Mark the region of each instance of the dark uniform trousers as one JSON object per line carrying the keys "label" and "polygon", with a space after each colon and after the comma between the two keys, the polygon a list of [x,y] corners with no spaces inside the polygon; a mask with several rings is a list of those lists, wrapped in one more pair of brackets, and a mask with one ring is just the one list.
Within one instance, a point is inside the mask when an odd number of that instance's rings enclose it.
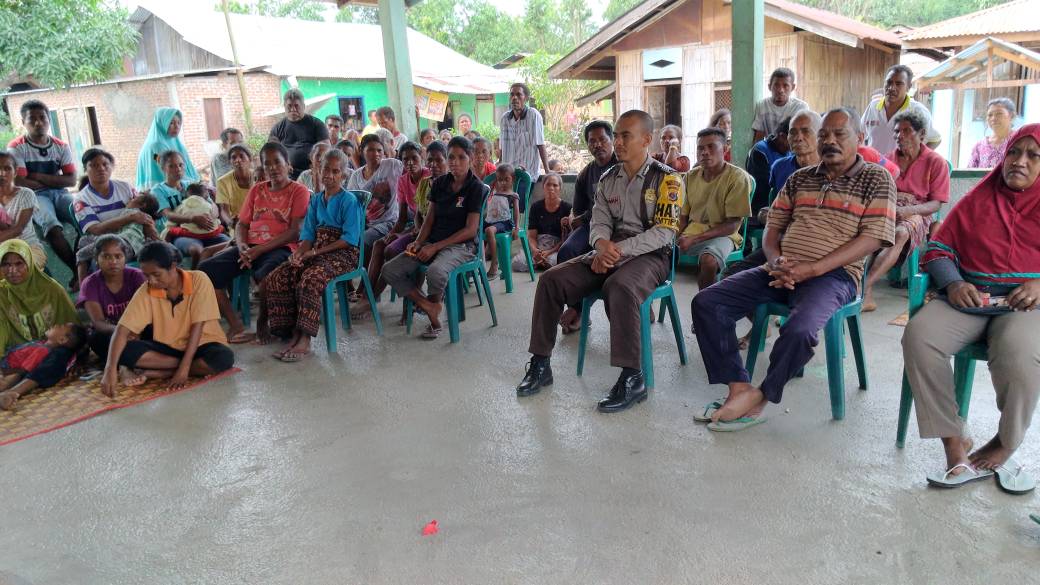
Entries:
{"label": "dark uniform trousers", "polygon": [[633,258],[604,274],[595,274],[582,256],[560,264],[543,273],[538,282],[533,309],[529,352],[534,355],[550,357],[555,344],[559,319],[565,306],[580,307],[584,297],[601,289],[610,325],[612,366],[640,369],[640,304],[668,277],[670,262],[669,249],[662,249]]}

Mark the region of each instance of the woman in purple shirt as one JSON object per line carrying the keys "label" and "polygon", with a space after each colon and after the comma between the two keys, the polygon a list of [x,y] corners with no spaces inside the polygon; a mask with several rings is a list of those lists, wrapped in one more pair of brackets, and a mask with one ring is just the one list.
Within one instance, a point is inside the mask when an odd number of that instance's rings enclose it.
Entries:
{"label": "woman in purple shirt", "polygon": [[94,255],[99,269],[82,281],[76,305],[85,309],[91,321],[91,332],[88,338],[88,343],[92,351],[104,360],[107,356],[110,340],[118,322],[132,297],[146,279],[139,269],[126,266],[126,242],[114,234],[107,234],[99,237],[94,244]]}
{"label": "woman in purple shirt", "polygon": [[985,137],[973,146],[968,166],[970,168],[992,168],[999,165],[1003,158],[1004,153],[1013,130],[1013,124],[1016,114],[1015,103],[1006,97],[991,99],[987,105],[986,124],[993,132],[992,136]]}

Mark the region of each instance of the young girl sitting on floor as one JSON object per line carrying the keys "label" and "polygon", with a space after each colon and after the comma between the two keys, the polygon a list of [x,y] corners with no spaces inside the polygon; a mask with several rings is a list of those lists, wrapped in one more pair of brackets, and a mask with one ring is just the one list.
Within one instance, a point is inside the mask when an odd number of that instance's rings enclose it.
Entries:
{"label": "young girl sitting on floor", "polygon": [[86,346],[87,332],[83,326],[73,323],[56,324],[45,331],[44,339],[15,346],[0,360],[0,410],[12,410],[18,399],[25,395],[51,387],[62,379],[74,363],[77,355]]}

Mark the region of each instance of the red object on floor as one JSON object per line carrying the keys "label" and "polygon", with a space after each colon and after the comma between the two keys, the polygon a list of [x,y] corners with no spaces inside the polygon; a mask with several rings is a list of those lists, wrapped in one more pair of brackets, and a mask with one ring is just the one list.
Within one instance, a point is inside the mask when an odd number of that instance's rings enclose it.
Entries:
{"label": "red object on floor", "polygon": [[422,536],[429,536],[434,535],[438,533],[438,522],[435,520],[433,520],[423,527],[422,532]]}

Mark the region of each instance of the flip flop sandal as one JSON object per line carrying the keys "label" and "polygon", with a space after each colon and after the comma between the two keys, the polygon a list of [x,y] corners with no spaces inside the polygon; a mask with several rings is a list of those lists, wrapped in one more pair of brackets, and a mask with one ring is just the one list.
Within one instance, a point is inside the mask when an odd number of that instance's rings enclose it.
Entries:
{"label": "flip flop sandal", "polygon": [[228,342],[231,344],[242,344],[249,343],[256,339],[255,333],[241,332],[228,338]]}
{"label": "flip flop sandal", "polygon": [[311,356],[310,352],[287,351],[279,358],[281,362],[288,363],[295,363],[301,361],[307,357]]}
{"label": "flip flop sandal", "polygon": [[713,414],[724,405],[724,399],[719,399],[706,405],[702,413],[693,415],[693,420],[696,422],[711,423]]}
{"label": "flip flop sandal", "polygon": [[[995,474],[990,470],[977,470],[970,465],[965,463],[959,463],[945,472],[930,475],[926,477],[928,484],[938,488],[951,489],[960,487],[969,483],[989,478]],[[958,474],[952,473],[956,470],[962,468],[965,470]]]}
{"label": "flip flop sandal", "polygon": [[763,423],[767,420],[762,414],[754,417],[742,417],[729,421],[710,422],[707,426],[709,430],[717,432],[737,432],[745,430]]}
{"label": "flip flop sandal", "polygon": [[998,485],[1002,491],[1014,495],[1023,495],[1033,491],[1036,487],[1036,483],[1033,477],[1025,471],[1023,466],[1013,459],[1010,459],[1003,464],[995,469]]}
{"label": "flip flop sandal", "polygon": [[422,339],[437,339],[442,332],[442,328],[438,327],[438,328],[431,327],[433,326],[429,324],[421,335]]}

